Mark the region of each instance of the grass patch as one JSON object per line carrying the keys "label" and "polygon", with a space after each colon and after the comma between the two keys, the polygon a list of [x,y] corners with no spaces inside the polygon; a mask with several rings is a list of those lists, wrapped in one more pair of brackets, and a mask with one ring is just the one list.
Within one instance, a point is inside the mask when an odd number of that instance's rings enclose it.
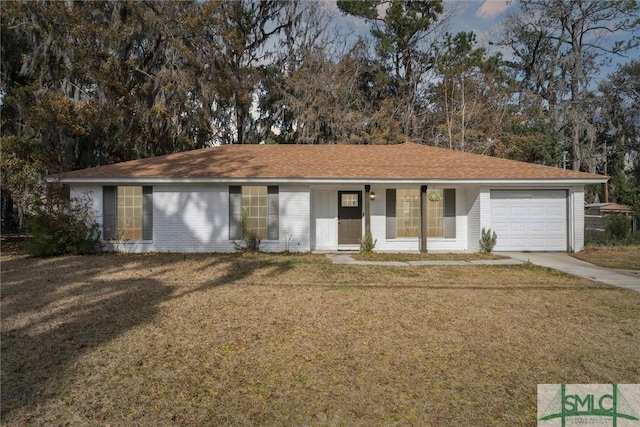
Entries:
{"label": "grass patch", "polygon": [[602,230],[593,230],[587,229],[585,232],[585,246],[597,245],[606,246],[640,246],[640,232],[631,233],[630,235],[623,239],[613,237],[609,232]]}
{"label": "grass patch", "polygon": [[574,257],[591,263],[597,265],[608,268],[634,270],[640,270],[640,246],[598,246],[592,245],[585,247],[582,251],[571,254]]}
{"label": "grass patch", "polygon": [[640,338],[640,293],[604,285],[531,265],[399,267],[332,265],[323,255],[234,255],[186,254],[108,255],[38,259],[2,253],[1,332],[2,354],[1,423],[5,425],[468,425],[534,425],[536,417],[536,386],[541,383],[639,383],[640,371],[637,360]]}
{"label": "grass patch", "polygon": [[483,254],[485,253],[390,253],[372,252],[370,253],[355,253],[351,255],[355,260],[370,261],[397,261],[401,262],[414,261],[461,261],[484,260],[491,260],[506,259],[508,257],[491,253]]}

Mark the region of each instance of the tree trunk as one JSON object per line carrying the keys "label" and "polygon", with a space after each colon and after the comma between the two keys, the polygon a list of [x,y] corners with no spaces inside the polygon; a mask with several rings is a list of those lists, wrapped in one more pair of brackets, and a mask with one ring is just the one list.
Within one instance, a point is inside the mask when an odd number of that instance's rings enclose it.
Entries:
{"label": "tree trunk", "polygon": [[465,151],[465,114],[466,110],[465,97],[465,77],[462,73],[461,86],[461,106],[462,104],[461,113],[461,132],[460,151]]}
{"label": "tree trunk", "polygon": [[581,161],[579,153],[580,134],[578,126],[574,122],[572,130],[572,169],[576,171],[580,171]]}
{"label": "tree trunk", "polygon": [[236,97],[236,104],[235,108],[236,120],[237,144],[244,144],[244,118],[245,114],[243,106],[240,105]]}
{"label": "tree trunk", "polygon": [[10,192],[4,191],[2,195],[2,232],[12,231],[13,227],[14,205],[12,197]]}

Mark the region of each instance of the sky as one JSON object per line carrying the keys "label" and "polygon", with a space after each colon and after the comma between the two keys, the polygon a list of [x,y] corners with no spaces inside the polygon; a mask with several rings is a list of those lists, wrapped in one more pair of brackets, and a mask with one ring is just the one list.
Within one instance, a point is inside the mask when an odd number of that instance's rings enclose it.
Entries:
{"label": "sky", "polygon": [[[500,49],[505,59],[510,59],[511,55],[509,51],[494,45],[489,45],[489,41],[499,41],[503,19],[507,14],[518,13],[518,0],[444,0],[445,12],[449,10],[453,15],[449,21],[448,32],[453,34],[463,31],[467,32],[474,31],[479,46],[484,47],[492,54]],[[337,26],[347,29],[355,34],[366,35],[369,31],[369,26],[361,19],[343,14],[338,10],[335,0],[323,0],[328,10],[335,13]],[[614,71],[616,64],[625,63],[633,59],[640,58],[640,47],[627,53],[625,57],[612,58],[612,66],[603,67],[596,79],[601,80]],[[630,34],[617,34],[617,38],[622,39],[629,38]]]}
{"label": "sky", "polygon": [[[455,33],[462,31],[473,31],[477,34],[486,33],[494,27],[498,25],[503,14],[509,9],[514,7],[514,0],[445,0],[445,11],[452,11],[454,16],[450,23],[450,32]],[[338,25],[351,30],[357,33],[366,33],[368,30],[368,25],[362,19],[342,14],[338,9],[336,5],[336,0],[324,0],[324,4],[329,11],[335,12]]]}

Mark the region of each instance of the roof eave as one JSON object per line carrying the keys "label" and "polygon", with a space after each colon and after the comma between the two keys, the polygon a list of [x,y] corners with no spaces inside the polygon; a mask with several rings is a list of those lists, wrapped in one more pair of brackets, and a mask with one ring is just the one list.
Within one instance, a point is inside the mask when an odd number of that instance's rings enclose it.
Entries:
{"label": "roof eave", "polygon": [[183,178],[151,177],[115,177],[103,178],[71,177],[59,179],[58,177],[46,177],[47,182],[54,182],[58,181],[69,184],[99,184],[103,185],[124,184],[216,184],[245,183],[268,184],[272,183],[291,184],[341,184],[345,183],[390,184],[419,184],[423,185],[434,184],[465,184],[488,185],[576,185],[598,184],[607,182],[609,177],[604,176],[597,178],[461,178],[438,178],[434,177],[414,178],[368,178],[364,177],[352,178],[217,178],[205,177]]}

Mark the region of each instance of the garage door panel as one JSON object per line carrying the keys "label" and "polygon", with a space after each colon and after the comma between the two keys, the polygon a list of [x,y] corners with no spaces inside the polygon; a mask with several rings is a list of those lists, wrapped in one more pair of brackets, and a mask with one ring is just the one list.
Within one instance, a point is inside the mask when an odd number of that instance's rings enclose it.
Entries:
{"label": "garage door panel", "polygon": [[548,238],[547,241],[549,241],[552,246],[561,246],[565,248],[566,248],[566,240],[565,238],[561,238],[559,237],[555,238],[551,237],[553,238]]}
{"label": "garage door panel", "polygon": [[[566,227],[563,223],[553,222],[548,224],[547,230],[549,233],[558,234],[563,234],[563,238],[565,237],[563,233],[565,233],[566,229]],[[554,237],[549,237],[552,238]]]}
{"label": "garage door panel", "polygon": [[566,212],[566,208],[561,207],[557,207],[551,206],[553,207],[549,207],[547,214],[549,216],[551,216],[561,218],[565,218]]}
{"label": "garage door panel", "polygon": [[511,216],[515,215],[521,217],[525,216],[529,213],[526,207],[521,207],[515,206],[510,209],[507,209],[507,215]]}
{"label": "garage door panel", "polygon": [[543,233],[547,231],[547,224],[542,222],[531,222],[529,225],[529,231],[533,233]]}
{"label": "garage door panel", "polygon": [[527,224],[525,223],[513,223],[512,222],[511,227],[507,227],[508,230],[514,233],[523,233],[527,231]]}
{"label": "garage door panel", "polygon": [[507,218],[509,213],[508,208],[506,207],[496,206],[496,211],[491,213],[494,214],[496,218],[501,218],[499,217]]}
{"label": "garage door panel", "polygon": [[565,190],[491,190],[491,227],[498,235],[497,242],[495,250],[514,251],[567,251],[567,203]]}
{"label": "garage door panel", "polygon": [[[519,246],[526,245],[528,241],[528,239],[523,237],[510,237],[507,243],[511,246]],[[498,239],[499,241],[499,236]]]}
{"label": "garage door panel", "polygon": [[492,231],[499,232],[504,232],[508,231],[509,224],[506,222],[501,221],[497,221],[492,223],[492,228],[491,226]]}
{"label": "garage door panel", "polygon": [[530,216],[545,216],[547,213],[547,209],[543,206],[532,206],[530,209],[530,213],[529,211]]}
{"label": "garage door panel", "polygon": [[536,248],[536,250],[544,250],[544,247],[545,249],[547,243],[547,239],[540,237],[533,237],[535,238],[531,238],[526,242],[523,243],[533,248]]}

